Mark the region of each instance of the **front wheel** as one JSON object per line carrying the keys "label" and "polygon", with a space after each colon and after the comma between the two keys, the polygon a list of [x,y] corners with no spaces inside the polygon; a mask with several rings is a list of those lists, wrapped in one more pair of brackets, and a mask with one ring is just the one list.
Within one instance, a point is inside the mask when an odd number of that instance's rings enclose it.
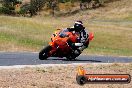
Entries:
{"label": "front wheel", "polygon": [[45,60],[49,57],[48,54],[52,47],[48,45],[49,46],[47,46],[39,52],[39,59],[41,60]]}

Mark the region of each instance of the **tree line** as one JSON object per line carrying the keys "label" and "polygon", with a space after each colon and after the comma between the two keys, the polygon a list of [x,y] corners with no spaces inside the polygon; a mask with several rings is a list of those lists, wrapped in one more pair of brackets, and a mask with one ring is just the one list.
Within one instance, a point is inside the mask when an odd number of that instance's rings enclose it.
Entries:
{"label": "tree line", "polygon": [[46,9],[50,9],[51,11],[51,13],[54,17],[56,9],[58,11],[62,8],[59,8],[59,4],[62,3],[77,3],[77,2],[81,4],[79,4],[80,10],[81,10],[90,8],[89,5],[93,4],[92,5],[91,9],[92,8],[96,8],[94,7],[99,6],[103,4],[101,3],[107,0],[30,0],[30,3],[24,3],[23,5],[23,1],[25,0],[1,0],[0,5],[1,3],[2,7],[0,7],[0,13],[2,13],[12,15],[21,15],[25,16],[26,15],[33,16],[37,14],[37,13],[45,8]]}

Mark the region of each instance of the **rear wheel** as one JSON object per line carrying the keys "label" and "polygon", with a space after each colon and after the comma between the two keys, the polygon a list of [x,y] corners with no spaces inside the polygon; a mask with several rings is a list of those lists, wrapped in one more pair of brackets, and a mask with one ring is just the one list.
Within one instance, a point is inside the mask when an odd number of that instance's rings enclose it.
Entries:
{"label": "rear wheel", "polygon": [[66,57],[68,61],[70,61],[75,60],[76,56],[70,55]]}
{"label": "rear wheel", "polygon": [[67,56],[66,55],[67,60],[71,61],[76,60],[76,58],[77,56],[73,53],[71,54]]}
{"label": "rear wheel", "polygon": [[80,51],[77,53],[76,54],[74,50],[70,55],[66,56],[67,60],[73,60],[71,61],[76,60],[76,56],[77,57],[82,53]]}
{"label": "rear wheel", "polygon": [[39,59],[42,60],[46,60],[48,58],[48,54],[52,47],[48,45],[49,46],[47,46],[39,52]]}

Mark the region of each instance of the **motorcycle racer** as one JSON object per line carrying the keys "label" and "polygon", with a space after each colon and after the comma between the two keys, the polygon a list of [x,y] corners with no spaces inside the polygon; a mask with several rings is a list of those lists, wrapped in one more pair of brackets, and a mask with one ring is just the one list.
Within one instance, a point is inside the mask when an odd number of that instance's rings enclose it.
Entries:
{"label": "motorcycle racer", "polygon": [[45,60],[49,57],[59,57],[61,58],[66,57],[67,60],[75,60],[77,56],[78,57],[81,54],[84,49],[88,47],[88,46],[92,39],[93,41],[94,36],[92,32],[88,33],[83,25],[82,21],[76,21],[73,27],[64,29],[62,30],[58,29],[52,34],[51,39],[51,40],[48,45],[43,48],[39,53],[39,59],[41,60]]}
{"label": "motorcycle racer", "polygon": [[[61,30],[61,32],[59,34],[60,37],[66,37],[67,36],[66,32],[70,32],[74,33],[78,35],[77,42],[78,43],[73,43],[69,41],[68,43],[70,47],[75,51],[73,52],[78,54],[81,53],[84,49],[88,47],[89,43],[88,37],[89,37],[88,33],[83,25],[83,22],[81,21],[76,21],[73,27],[68,28]],[[81,45],[77,47],[75,47],[79,44],[83,44]]]}

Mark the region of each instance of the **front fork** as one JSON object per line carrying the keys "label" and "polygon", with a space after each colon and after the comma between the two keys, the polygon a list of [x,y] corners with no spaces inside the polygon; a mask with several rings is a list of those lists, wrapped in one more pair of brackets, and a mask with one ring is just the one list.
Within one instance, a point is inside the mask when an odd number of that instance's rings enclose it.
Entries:
{"label": "front fork", "polygon": [[49,51],[49,56],[53,56],[56,52],[57,51],[57,47],[55,46],[54,42],[50,42],[49,44],[52,48],[50,52]]}

